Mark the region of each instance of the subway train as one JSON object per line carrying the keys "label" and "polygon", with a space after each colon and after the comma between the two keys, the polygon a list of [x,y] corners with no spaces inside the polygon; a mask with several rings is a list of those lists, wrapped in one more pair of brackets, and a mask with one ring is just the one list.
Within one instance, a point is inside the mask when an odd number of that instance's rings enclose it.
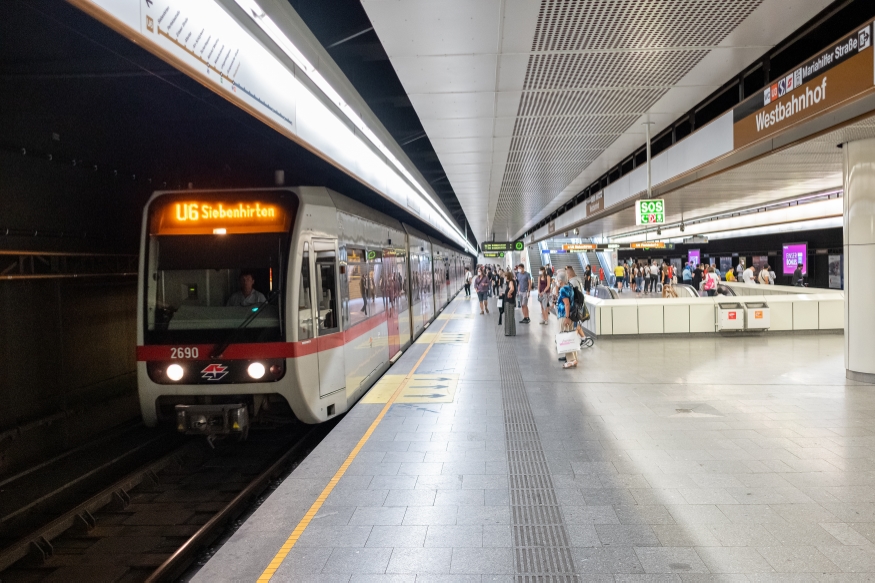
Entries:
{"label": "subway train", "polygon": [[253,421],[280,423],[296,420],[311,424],[323,422],[348,410],[463,287],[465,270],[474,258],[453,245],[428,236],[403,223],[323,187],[282,187],[269,189],[164,191],[154,193],[144,209],[139,262],[137,361],[138,391],[144,423],[173,422],[180,432],[210,436],[229,435],[245,438]]}

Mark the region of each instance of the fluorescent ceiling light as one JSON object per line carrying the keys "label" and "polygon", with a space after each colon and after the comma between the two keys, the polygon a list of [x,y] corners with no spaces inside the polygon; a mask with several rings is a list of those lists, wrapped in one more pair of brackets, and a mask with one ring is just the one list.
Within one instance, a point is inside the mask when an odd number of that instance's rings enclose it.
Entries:
{"label": "fluorescent ceiling light", "polygon": [[309,78],[323,93],[386,158],[398,172],[414,186],[419,196],[443,218],[449,228],[454,231],[469,250],[476,252],[461,232],[443,210],[432,198],[426,189],[422,186],[364,122],[360,115],[355,112],[294,44],[261,8],[255,0],[234,0],[252,19]]}
{"label": "fluorescent ceiling light", "polygon": [[[644,240],[651,240],[671,242],[682,242],[685,238],[696,235],[708,236],[715,239],[741,235],[718,235],[718,233],[731,233],[748,232],[752,235],[774,233],[785,228],[788,224],[827,218],[838,218],[840,225],[843,214],[843,201],[840,197],[764,211],[686,225],[685,232],[681,232],[679,227],[662,228],[661,235],[655,237],[655,231],[609,238],[611,243],[625,243]],[[753,228],[760,228],[757,232],[749,231]]]}

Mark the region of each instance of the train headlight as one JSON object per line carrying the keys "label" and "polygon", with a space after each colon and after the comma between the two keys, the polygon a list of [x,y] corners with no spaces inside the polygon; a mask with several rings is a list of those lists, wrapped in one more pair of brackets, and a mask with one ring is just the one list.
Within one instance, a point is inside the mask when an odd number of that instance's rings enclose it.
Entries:
{"label": "train headlight", "polygon": [[181,380],[184,374],[183,368],[178,364],[171,364],[167,369],[166,373],[168,377],[173,381],[177,381]]}
{"label": "train headlight", "polygon": [[259,379],[263,377],[265,373],[265,368],[263,364],[258,362],[255,362],[250,364],[248,368],[248,375],[254,379]]}

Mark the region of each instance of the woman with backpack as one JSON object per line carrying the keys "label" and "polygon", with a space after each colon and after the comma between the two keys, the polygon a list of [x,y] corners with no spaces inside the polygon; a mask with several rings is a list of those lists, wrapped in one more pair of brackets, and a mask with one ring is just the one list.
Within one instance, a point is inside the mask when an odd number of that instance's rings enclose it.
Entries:
{"label": "woman with backpack", "polygon": [[[571,332],[576,330],[577,324],[570,318],[574,300],[574,289],[568,282],[567,274],[560,271],[556,274],[556,278],[559,288],[559,292],[556,306],[562,332]],[[578,350],[564,354],[566,361],[562,368],[573,368],[577,367],[578,361]]]}

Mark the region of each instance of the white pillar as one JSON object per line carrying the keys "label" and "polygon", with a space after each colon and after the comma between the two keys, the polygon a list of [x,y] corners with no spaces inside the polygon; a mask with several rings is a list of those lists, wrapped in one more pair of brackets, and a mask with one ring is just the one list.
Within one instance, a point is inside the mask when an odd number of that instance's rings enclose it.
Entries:
{"label": "white pillar", "polygon": [[845,356],[846,378],[875,384],[875,290],[875,138],[846,143],[843,147],[844,208],[843,251],[845,286]]}

